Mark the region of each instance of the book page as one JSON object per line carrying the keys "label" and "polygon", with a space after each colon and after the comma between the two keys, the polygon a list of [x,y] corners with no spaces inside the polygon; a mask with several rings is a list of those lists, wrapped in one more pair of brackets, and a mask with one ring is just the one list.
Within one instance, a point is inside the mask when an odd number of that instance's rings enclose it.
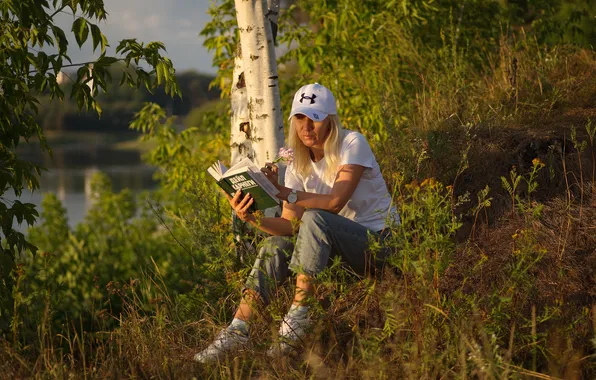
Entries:
{"label": "book page", "polygon": [[256,171],[249,167],[248,172],[251,176],[260,186],[262,188],[274,199],[277,199],[276,195],[280,192],[266,177],[261,171],[257,169]]}
{"label": "book page", "polygon": [[244,158],[226,171],[224,177],[229,177],[236,174],[246,171],[248,171],[249,168],[255,170],[259,171],[259,168],[248,158]]}
{"label": "book page", "polygon": [[226,173],[228,169],[222,162],[218,160],[217,163],[219,167],[219,171],[222,175],[222,176]]}
{"label": "book page", "polygon": [[217,162],[210,166],[207,170],[210,175],[215,178],[216,181],[219,181],[227,171],[226,167],[222,162],[218,160]]}

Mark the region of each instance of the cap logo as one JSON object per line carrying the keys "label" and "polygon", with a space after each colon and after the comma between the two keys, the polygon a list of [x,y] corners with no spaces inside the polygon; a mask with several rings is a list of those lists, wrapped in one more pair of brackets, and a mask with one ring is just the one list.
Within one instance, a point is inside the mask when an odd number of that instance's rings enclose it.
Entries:
{"label": "cap logo", "polygon": [[310,104],[315,104],[315,100],[316,96],[317,95],[313,94],[310,97],[305,95],[305,93],[302,93],[301,96],[300,103],[303,103],[304,99],[309,99],[310,101],[309,105]]}
{"label": "cap logo", "polygon": [[318,120],[319,119],[319,115],[315,113],[313,113],[313,117]]}

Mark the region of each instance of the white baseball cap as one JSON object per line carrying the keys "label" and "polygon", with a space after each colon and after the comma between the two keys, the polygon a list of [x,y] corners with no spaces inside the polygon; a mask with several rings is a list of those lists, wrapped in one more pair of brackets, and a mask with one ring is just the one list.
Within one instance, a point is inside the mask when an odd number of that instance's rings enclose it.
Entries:
{"label": "white baseball cap", "polygon": [[323,121],[329,114],[333,115],[337,114],[337,108],[335,98],[329,89],[317,83],[306,85],[300,88],[296,93],[293,100],[290,118],[297,114],[302,114],[314,121]]}

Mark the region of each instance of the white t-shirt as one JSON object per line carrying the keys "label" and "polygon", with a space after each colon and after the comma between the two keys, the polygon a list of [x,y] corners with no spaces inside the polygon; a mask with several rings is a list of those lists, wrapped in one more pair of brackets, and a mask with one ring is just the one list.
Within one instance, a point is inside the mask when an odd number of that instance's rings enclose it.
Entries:
{"label": "white t-shirt", "polygon": [[[344,135],[341,145],[339,166],[350,164],[360,165],[366,168],[352,196],[338,214],[354,221],[374,231],[379,231],[393,223],[399,223],[399,217],[392,202],[378,164],[372,151],[365,137],[358,132],[343,130]],[[296,190],[320,194],[330,194],[334,183],[334,179],[324,180],[324,172],[327,165],[324,159],[317,162],[311,162],[312,166],[311,174],[305,178],[296,173],[292,164],[288,166],[285,176],[285,186]]]}

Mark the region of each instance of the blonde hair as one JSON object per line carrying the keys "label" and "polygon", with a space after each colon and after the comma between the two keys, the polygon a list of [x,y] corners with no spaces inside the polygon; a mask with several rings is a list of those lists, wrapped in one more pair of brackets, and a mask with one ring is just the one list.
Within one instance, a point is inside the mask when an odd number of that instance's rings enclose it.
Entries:
{"label": "blonde hair", "polygon": [[[326,162],[326,167],[324,175],[324,180],[331,180],[335,179],[340,159],[341,144],[344,134],[342,125],[337,115],[328,115],[330,130],[324,144],[324,159]],[[297,174],[303,178],[307,177],[311,174],[312,168],[311,162],[310,149],[304,145],[298,135],[294,122],[295,117],[291,118],[288,142],[289,147],[293,149],[294,153],[294,158],[293,165]]]}

